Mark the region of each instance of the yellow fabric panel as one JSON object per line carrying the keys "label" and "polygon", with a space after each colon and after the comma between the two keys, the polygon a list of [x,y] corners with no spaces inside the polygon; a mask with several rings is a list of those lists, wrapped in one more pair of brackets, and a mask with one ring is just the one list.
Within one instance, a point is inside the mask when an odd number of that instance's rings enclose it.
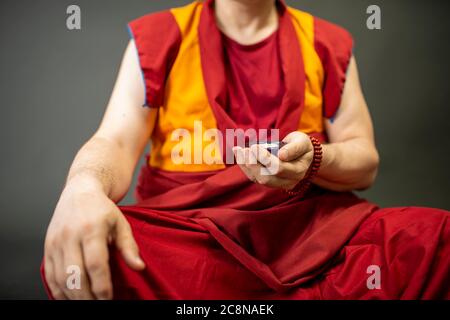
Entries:
{"label": "yellow fabric panel", "polygon": [[[171,10],[180,29],[182,39],[178,55],[174,63],[166,83],[164,105],[159,110],[158,119],[152,137],[152,147],[150,159],[150,166],[170,171],[183,171],[187,172],[210,171],[224,168],[224,164],[204,164],[195,164],[195,160],[202,154],[204,148],[212,143],[203,135],[198,135],[203,143],[195,149],[194,144],[188,144],[189,140],[182,137],[179,141],[172,141],[171,136],[178,129],[186,129],[184,133],[189,133],[191,138],[194,138],[194,125],[204,133],[206,129],[217,129],[216,121],[208,101],[202,71],[200,51],[197,31],[202,5],[199,1],[185,6]],[[177,164],[172,161],[171,153],[180,143],[190,147],[190,154],[183,153],[183,156],[189,156],[191,164]],[[200,153],[194,158],[194,150]]]}
{"label": "yellow fabric panel", "polygon": [[[217,130],[216,120],[209,104],[203,78],[199,43],[197,30],[202,6],[200,0],[185,6],[171,10],[180,29],[182,39],[178,54],[166,83],[164,105],[159,110],[157,122],[152,137],[152,147],[150,159],[150,165],[155,168],[171,171],[198,172],[219,170],[225,167],[222,163],[207,164],[202,160],[200,164],[195,164],[206,150],[210,153],[212,142],[204,134],[207,129]],[[323,132],[322,89],[324,78],[323,67],[314,47],[314,19],[311,15],[295,9],[289,8],[297,35],[300,42],[304,62],[306,79],[305,90],[305,107],[299,123],[299,130],[306,133]],[[189,158],[191,164],[177,164],[172,161],[171,151],[185,149],[181,156]],[[201,145],[195,145],[191,142],[195,134],[200,134]],[[174,132],[180,135],[187,134],[178,141],[171,138]],[[212,152],[219,159],[221,154]],[[178,129],[183,129],[183,133]]]}
{"label": "yellow fabric panel", "polygon": [[293,18],[293,22],[301,47],[304,63],[306,80],[305,89],[305,106],[299,124],[299,131],[307,133],[324,132],[323,115],[323,102],[322,89],[324,81],[324,70],[320,59],[315,50],[314,41],[314,17],[308,13],[292,8],[287,8]]}

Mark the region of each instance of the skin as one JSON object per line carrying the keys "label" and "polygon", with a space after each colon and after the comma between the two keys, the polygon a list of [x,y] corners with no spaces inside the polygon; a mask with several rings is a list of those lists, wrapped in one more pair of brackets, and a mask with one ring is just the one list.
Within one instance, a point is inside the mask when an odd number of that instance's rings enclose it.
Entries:
{"label": "skin", "polygon": [[[57,204],[46,235],[44,260],[45,266],[45,277],[55,299],[112,299],[112,286],[108,258],[108,244],[118,248],[128,266],[135,270],[142,270],[146,266],[139,256],[139,250],[128,223],[116,205],[128,191],[136,165],[153,131],[157,114],[156,109],[144,108],[144,88],[133,41],[131,41],[125,51],[118,77],[100,127],[90,140],[80,149],[72,164],[65,187]],[[333,122],[326,120],[325,125],[330,142],[323,146],[323,159],[321,168],[314,182],[323,187],[337,191],[343,191],[368,188],[374,181],[379,161],[374,139],[371,119],[360,87],[355,59],[351,59],[340,109]],[[312,146],[307,135],[300,132],[294,132],[283,138],[288,144],[280,150],[278,158],[255,146],[246,149],[236,148],[234,152],[245,160],[240,165],[243,172],[253,181],[269,187],[291,189],[303,178],[312,160]],[[216,0],[216,16],[219,28],[230,37],[244,44],[256,43],[277,29],[276,11],[273,0]],[[66,284],[67,276],[66,271],[71,264],[81,267],[81,290],[68,290]],[[275,163],[278,168],[273,175],[264,175],[265,165]]]}
{"label": "skin", "polygon": [[[320,169],[313,182],[322,187],[335,191],[347,191],[367,189],[372,185],[375,179],[379,162],[378,152],[375,146],[372,122],[360,87],[355,59],[352,58],[349,67],[347,79],[344,89],[342,101],[339,111],[333,121],[325,120],[325,125],[329,140],[328,144],[323,145],[323,157]],[[304,176],[310,166],[313,156],[313,148],[308,136],[301,132],[292,132],[282,140],[288,144],[279,150],[278,158],[257,145],[247,148],[234,147],[234,151],[239,160],[238,164],[250,180],[273,188],[293,189]],[[277,171],[268,171],[267,167],[277,168]]]}

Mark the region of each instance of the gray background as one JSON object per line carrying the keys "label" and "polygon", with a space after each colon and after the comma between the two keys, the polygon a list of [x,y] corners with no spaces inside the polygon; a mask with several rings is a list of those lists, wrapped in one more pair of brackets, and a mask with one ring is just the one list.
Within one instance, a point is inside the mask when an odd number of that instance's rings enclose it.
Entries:
{"label": "gray background", "polygon": [[[122,53],[128,40],[126,22],[146,13],[183,4],[189,1],[125,1],[1,0],[0,5],[0,130],[2,141],[0,164],[0,298],[45,298],[38,272],[45,231],[74,154],[86,139],[93,133],[101,118],[115,79]],[[377,182],[371,190],[364,192],[363,196],[383,206],[419,205],[450,209],[450,171],[448,167],[449,65],[450,49],[448,43],[450,36],[449,1],[406,1],[306,0],[287,3],[342,25],[351,31],[355,39],[361,79],[373,118],[382,162]],[[82,31],[68,31],[66,27],[66,9],[69,4],[78,4],[82,10]],[[382,7],[382,31],[369,31],[366,27],[366,9],[372,3]],[[125,201],[133,201],[129,195]]]}

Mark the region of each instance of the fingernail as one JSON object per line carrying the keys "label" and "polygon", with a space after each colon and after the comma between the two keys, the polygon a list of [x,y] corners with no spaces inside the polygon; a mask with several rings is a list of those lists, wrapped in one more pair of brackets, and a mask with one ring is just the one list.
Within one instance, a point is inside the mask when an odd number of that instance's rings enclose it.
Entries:
{"label": "fingernail", "polygon": [[285,149],[281,149],[280,151],[279,149],[278,156],[280,159],[284,159],[287,158],[288,154],[287,150]]}
{"label": "fingernail", "polygon": [[143,260],[139,257],[136,257],[135,260],[135,262],[143,267],[145,266],[145,264]]}
{"label": "fingernail", "polygon": [[237,146],[236,146],[232,148],[232,150],[235,154],[241,151],[243,149],[241,147]]}

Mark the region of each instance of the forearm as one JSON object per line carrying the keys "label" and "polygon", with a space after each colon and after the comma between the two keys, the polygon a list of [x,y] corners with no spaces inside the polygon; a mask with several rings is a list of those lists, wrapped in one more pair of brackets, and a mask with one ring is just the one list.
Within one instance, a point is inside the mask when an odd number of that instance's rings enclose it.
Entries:
{"label": "forearm", "polygon": [[379,157],[376,149],[372,142],[362,138],[355,138],[342,142],[332,143],[323,145],[323,156],[321,168],[317,176],[314,180],[314,183],[322,187],[336,191],[347,191],[365,189],[371,186],[376,176],[379,161]]}
{"label": "forearm", "polygon": [[130,185],[135,164],[135,160],[117,143],[109,139],[98,137],[93,137],[82,147],[75,158],[68,175],[66,186],[68,188],[89,192],[96,191],[104,192],[110,199],[116,202],[120,201],[126,194]]}

